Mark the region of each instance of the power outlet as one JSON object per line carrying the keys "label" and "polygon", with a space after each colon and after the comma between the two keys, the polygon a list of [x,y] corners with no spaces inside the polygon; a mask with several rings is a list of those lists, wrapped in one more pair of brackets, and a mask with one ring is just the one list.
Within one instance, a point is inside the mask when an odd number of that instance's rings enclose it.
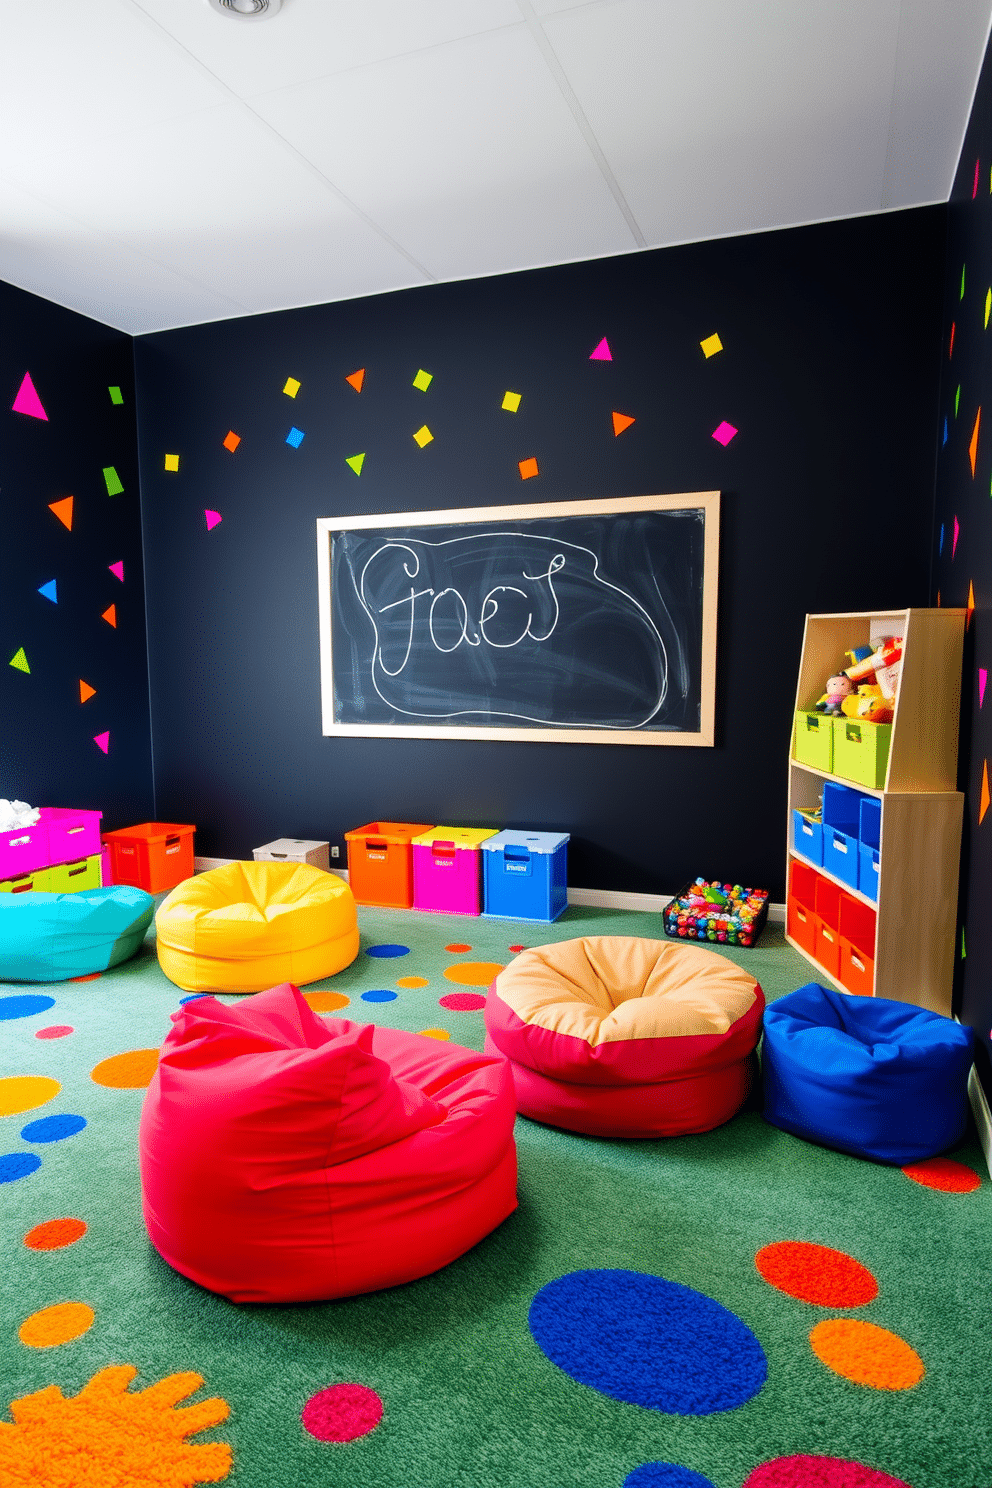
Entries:
{"label": "power outlet", "polygon": [[337,860],[340,856],[340,850],[338,845],[332,845],[330,848],[330,857]]}

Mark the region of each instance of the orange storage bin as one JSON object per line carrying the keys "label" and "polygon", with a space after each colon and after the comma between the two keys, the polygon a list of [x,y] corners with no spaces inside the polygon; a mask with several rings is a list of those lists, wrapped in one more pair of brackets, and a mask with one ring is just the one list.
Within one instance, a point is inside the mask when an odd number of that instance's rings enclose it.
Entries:
{"label": "orange storage bin", "polygon": [[815,875],[816,879],[814,902],[813,907],[819,919],[835,931],[840,930],[840,904],[842,892],[838,885],[820,875]]}
{"label": "orange storage bin", "polygon": [[113,883],[137,887],[154,894],[173,888],[194,874],[194,857],[193,846],[195,825],[168,823],[145,823],[104,834],[103,843],[110,848]]}
{"label": "orange storage bin", "polygon": [[840,956],[839,979],[846,990],[857,995],[868,996],[874,995],[874,958],[842,936],[840,936]]}
{"label": "orange storage bin", "polygon": [[787,905],[787,928],[789,936],[810,955],[815,955],[815,934],[818,921],[816,915],[795,897],[790,895]]}
{"label": "orange storage bin", "polygon": [[789,894],[798,901],[812,910],[814,906],[815,884],[819,876],[813,868],[804,863],[792,860],[790,870]]}
{"label": "orange storage bin", "polygon": [[841,940],[839,931],[818,919],[815,928],[815,945],[814,956],[818,963],[834,978],[839,980]]}
{"label": "orange storage bin", "polygon": [[413,838],[433,829],[429,824],[387,822],[376,821],[346,832],[348,859],[349,883],[357,903],[374,906],[411,908],[413,904],[413,860],[411,843]]}

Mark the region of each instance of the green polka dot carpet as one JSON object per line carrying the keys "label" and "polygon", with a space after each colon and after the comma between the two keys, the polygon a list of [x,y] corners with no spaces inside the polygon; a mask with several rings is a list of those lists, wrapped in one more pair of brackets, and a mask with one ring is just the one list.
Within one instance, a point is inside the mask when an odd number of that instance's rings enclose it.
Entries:
{"label": "green polka dot carpet", "polygon": [[[894,1170],[806,1144],[764,1123],[757,1100],[716,1132],[659,1142],[589,1140],[518,1118],[519,1210],[455,1265],[412,1285],[331,1304],[237,1307],[174,1274],[149,1246],[141,1220],[136,1138],[142,1099],[172,1012],[187,998],[159,972],[151,934],[139,957],[101,976],[39,988],[0,984],[0,1360],[0,1483],[33,1488],[180,1488],[202,1482],[285,1488],[892,1488],[988,1488],[992,1441],[985,1362],[992,1354],[984,1276],[992,1214],[992,1190],[975,1138],[935,1162]],[[496,971],[521,947],[586,934],[661,935],[660,917],[573,907],[553,926],[361,909],[362,953],[347,971],[303,990],[319,1015],[377,1022],[482,1049],[484,992]],[[770,925],[757,948],[727,953],[760,980],[770,1001],[806,981],[808,969]]]}

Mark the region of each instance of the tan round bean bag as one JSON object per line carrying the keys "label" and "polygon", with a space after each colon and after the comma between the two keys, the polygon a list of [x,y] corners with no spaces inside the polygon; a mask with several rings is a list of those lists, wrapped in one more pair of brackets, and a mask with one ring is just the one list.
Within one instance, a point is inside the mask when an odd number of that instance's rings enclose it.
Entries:
{"label": "tan round bean bag", "polygon": [[730,1119],[742,1105],[753,1083],[755,1049],[760,1033],[765,998],[757,981],[721,954],[677,943],[625,937],[587,937],[534,948],[519,954],[491,985],[485,1011],[486,1053],[503,1052],[512,1062],[519,1112],[541,1122],[597,1136],[654,1137],[706,1131]]}
{"label": "tan round bean bag", "polygon": [[305,864],[265,861],[232,863],[185,880],[166,897],[156,915],[157,950],[161,968],[173,983],[189,991],[257,992],[287,981],[299,986],[334,974],[353,962],[360,948],[355,901],[349,886],[339,877]]}

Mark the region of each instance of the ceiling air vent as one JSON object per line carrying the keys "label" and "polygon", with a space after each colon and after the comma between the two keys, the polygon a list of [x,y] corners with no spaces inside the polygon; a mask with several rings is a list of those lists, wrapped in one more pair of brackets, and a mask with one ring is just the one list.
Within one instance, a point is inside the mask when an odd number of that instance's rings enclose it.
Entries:
{"label": "ceiling air vent", "polygon": [[282,0],[208,0],[210,7],[221,14],[244,20],[258,20],[274,16],[281,8]]}

